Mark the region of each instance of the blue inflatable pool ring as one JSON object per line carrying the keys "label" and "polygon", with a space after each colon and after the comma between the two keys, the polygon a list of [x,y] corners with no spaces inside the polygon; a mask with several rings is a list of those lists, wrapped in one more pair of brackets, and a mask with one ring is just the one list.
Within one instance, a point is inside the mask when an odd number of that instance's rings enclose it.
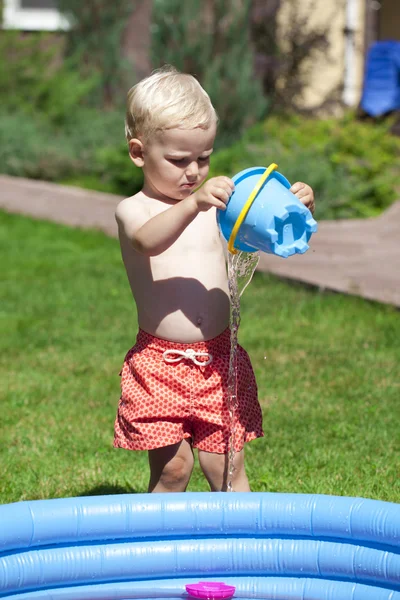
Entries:
{"label": "blue inflatable pool ring", "polygon": [[308,208],[289,190],[291,186],[288,180],[276,170],[277,165],[273,164],[268,167],[253,167],[240,172],[232,178],[235,185],[235,189],[224,211],[217,210],[217,220],[221,231],[228,244],[228,248],[231,253],[235,253],[239,250],[247,252],[254,252],[258,250],[285,258],[297,253],[303,254],[309,247],[308,243],[312,234],[317,231],[317,224]]}
{"label": "blue inflatable pool ring", "polygon": [[189,598],[185,586],[201,581],[220,582],[235,587],[234,598],[262,598],[266,600],[400,600],[400,505],[376,500],[316,495],[260,493],[187,493],[183,494],[147,494],[89,497],[23,502],[0,506],[0,597],[16,600],[92,600],[163,598],[182,600]]}

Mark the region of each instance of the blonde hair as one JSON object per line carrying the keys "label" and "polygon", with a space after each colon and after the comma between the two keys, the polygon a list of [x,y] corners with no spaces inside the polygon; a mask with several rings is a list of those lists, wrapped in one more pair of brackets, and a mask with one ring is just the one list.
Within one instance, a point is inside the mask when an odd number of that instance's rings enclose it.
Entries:
{"label": "blonde hair", "polygon": [[132,139],[140,136],[147,139],[155,132],[174,128],[192,129],[197,128],[207,129],[214,123],[218,122],[217,114],[208,95],[195,78],[191,75],[178,72],[174,67],[167,65],[155,71],[130,89],[127,98],[127,107],[125,125],[125,134],[128,142]]}

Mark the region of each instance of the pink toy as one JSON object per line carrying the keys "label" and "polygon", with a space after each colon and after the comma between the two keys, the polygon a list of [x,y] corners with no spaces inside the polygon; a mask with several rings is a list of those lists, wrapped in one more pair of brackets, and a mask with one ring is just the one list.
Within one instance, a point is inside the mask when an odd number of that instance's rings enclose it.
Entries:
{"label": "pink toy", "polygon": [[190,596],[194,598],[198,598],[206,600],[218,600],[230,598],[233,596],[236,588],[233,586],[227,585],[222,582],[200,582],[197,584],[189,584],[185,586],[187,591]]}

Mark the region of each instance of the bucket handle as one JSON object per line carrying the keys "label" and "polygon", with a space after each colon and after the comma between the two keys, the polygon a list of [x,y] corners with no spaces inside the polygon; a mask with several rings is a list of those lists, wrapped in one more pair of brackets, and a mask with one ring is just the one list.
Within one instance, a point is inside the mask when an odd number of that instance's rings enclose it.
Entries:
{"label": "bucket handle", "polygon": [[234,246],[238,232],[250,209],[252,205],[260,191],[263,185],[273,171],[277,169],[278,165],[273,162],[264,172],[258,181],[256,185],[249,196],[242,209],[237,219],[235,224],[232,229],[228,244],[228,249],[231,254],[237,254],[237,250]]}

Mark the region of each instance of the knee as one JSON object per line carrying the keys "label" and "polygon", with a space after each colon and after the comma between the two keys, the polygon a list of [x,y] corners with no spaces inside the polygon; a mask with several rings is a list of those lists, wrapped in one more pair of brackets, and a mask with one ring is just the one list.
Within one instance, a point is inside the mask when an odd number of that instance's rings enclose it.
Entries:
{"label": "knee", "polygon": [[193,467],[194,460],[192,456],[188,457],[180,456],[179,455],[172,458],[163,468],[160,478],[162,485],[173,491],[180,491],[185,489],[188,483]]}
{"label": "knee", "polygon": [[250,491],[249,485],[245,470],[244,461],[244,452],[243,450],[235,454],[234,459],[234,469],[231,477],[229,473],[229,455],[210,453],[199,451],[199,459],[200,465],[212,491],[227,491],[229,484],[231,484],[234,491]]}
{"label": "knee", "polygon": [[224,484],[226,479],[227,469],[227,456],[222,454],[211,453],[200,451],[198,452],[200,466],[209,484],[212,491],[224,491]]}

